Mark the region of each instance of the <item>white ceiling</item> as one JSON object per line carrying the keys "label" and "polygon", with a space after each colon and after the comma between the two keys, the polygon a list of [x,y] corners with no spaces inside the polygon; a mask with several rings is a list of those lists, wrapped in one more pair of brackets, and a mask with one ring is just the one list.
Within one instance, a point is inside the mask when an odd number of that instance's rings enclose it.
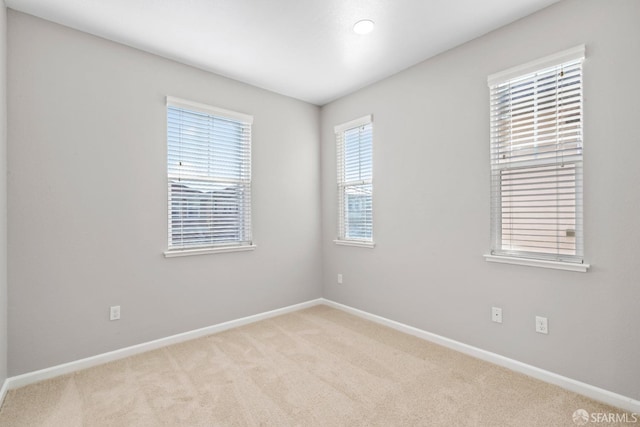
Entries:
{"label": "white ceiling", "polygon": [[[324,104],[550,5],[559,0],[5,0],[8,7],[70,27],[276,92],[319,105]],[[362,19],[372,19],[376,24],[374,31],[365,37],[352,32],[353,23]]]}

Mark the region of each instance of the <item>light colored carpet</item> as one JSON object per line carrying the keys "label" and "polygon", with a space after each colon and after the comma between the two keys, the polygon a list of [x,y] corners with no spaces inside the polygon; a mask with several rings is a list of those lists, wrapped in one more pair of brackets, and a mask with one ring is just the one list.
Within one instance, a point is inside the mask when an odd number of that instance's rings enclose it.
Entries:
{"label": "light colored carpet", "polygon": [[312,426],[575,426],[572,416],[577,409],[606,413],[622,411],[556,387],[325,306],[311,308],[176,345],[149,352],[10,391],[0,412],[1,426]]}

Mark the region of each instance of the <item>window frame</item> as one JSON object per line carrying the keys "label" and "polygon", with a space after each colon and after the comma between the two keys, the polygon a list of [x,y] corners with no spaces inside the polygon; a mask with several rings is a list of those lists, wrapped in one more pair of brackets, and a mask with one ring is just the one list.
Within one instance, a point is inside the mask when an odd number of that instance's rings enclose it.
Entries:
{"label": "window frame", "polygon": [[[337,232],[338,236],[333,242],[338,245],[371,248],[375,247],[373,228],[373,115],[367,115],[333,127],[336,140],[337,190],[338,217]],[[367,170],[371,178],[352,181],[347,181],[345,167],[346,156],[345,151],[345,133],[363,127],[370,127],[371,138],[370,155],[367,159],[363,159],[371,166]],[[369,186],[370,202],[370,206],[368,222],[368,230],[369,238],[359,238],[347,237],[348,219],[349,215],[348,210],[348,202],[346,199],[346,194],[350,188],[363,187]]]}
{"label": "window frame", "polygon": [[[251,128],[253,121],[253,116],[171,96],[167,96],[165,112],[167,123],[166,134],[167,190],[168,210],[167,219],[168,223],[167,250],[163,252],[166,258],[215,253],[246,251],[255,250],[255,245],[252,238],[252,221],[251,216],[252,204],[251,189],[252,185],[251,172],[251,155],[252,141]],[[211,120],[219,120],[237,123],[241,130],[238,150],[243,153],[237,157],[244,175],[238,182],[238,186],[243,188],[243,195],[239,197],[243,212],[237,214],[243,217],[239,224],[239,238],[235,240],[217,240],[211,235],[211,242],[198,245],[194,244],[178,245],[173,243],[174,223],[172,216],[173,205],[172,186],[180,177],[172,173],[171,160],[172,141],[170,141],[170,121],[169,114],[171,109],[183,110],[198,115],[210,116]],[[220,175],[211,174],[198,178],[205,182],[213,183],[229,181],[231,180]],[[213,211],[217,208],[212,204],[206,218],[212,218],[217,214]],[[205,160],[209,169],[213,160],[210,158]],[[209,132],[209,138],[213,139],[216,136]],[[211,234],[216,230],[210,229]],[[212,197],[212,201],[216,199]]]}
{"label": "window frame", "polygon": [[[527,162],[509,162],[506,166],[498,164],[502,162],[494,154],[495,147],[498,142],[493,124],[495,107],[490,100],[491,154],[490,162],[491,168],[491,248],[489,254],[485,254],[485,260],[495,262],[585,272],[591,266],[584,259],[583,182],[583,141],[581,137],[578,149],[579,155],[574,155],[573,161],[567,161],[574,168],[575,202],[575,245],[576,255],[566,255],[554,254],[550,252],[535,252],[523,250],[505,249],[499,236],[503,234],[501,219],[505,212],[502,203],[501,187],[506,184],[502,181],[503,172],[507,171],[507,181],[509,180],[508,175],[527,170],[529,174],[536,174],[544,168],[558,168],[557,153],[555,159],[550,156],[547,161],[537,159]],[[585,45],[580,45],[510,69],[489,76],[488,85],[492,96],[499,85],[509,84],[513,81],[527,81],[528,76],[535,85],[537,74],[552,68],[565,66],[571,63],[579,63],[581,68],[585,57]],[[579,131],[583,136],[584,118],[582,103],[582,91],[584,87],[584,78],[580,67],[580,93],[579,107],[580,114]],[[536,103],[533,116],[541,114]],[[537,123],[533,127],[537,133]],[[557,139],[554,145],[559,145]],[[540,181],[536,181],[538,186]]]}

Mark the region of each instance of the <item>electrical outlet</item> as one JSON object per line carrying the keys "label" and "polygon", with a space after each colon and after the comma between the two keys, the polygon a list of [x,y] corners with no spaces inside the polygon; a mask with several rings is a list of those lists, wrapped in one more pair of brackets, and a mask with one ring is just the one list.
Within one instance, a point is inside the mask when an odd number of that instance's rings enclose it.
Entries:
{"label": "electrical outlet", "polygon": [[339,284],[343,284],[343,276],[342,274],[338,274],[337,277],[337,283]]}
{"label": "electrical outlet", "polygon": [[111,306],[110,309],[110,320],[119,320],[120,318],[120,306]]}
{"label": "electrical outlet", "polygon": [[492,307],[492,321],[498,323],[502,323],[502,309],[498,307]]}
{"label": "electrical outlet", "polygon": [[543,334],[548,334],[548,320],[546,317],[536,316],[535,320],[536,322],[536,332]]}

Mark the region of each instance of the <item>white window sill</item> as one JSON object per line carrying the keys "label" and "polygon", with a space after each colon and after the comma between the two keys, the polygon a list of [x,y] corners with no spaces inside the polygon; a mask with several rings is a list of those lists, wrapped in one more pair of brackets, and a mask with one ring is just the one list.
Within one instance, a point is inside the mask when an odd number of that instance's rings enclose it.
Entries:
{"label": "white window sill", "polygon": [[590,268],[590,264],[582,264],[556,261],[511,257],[486,254],[484,256],[487,262],[492,262],[537,267],[571,271],[582,272],[586,272]]}
{"label": "white window sill", "polygon": [[334,243],[338,245],[347,246],[359,247],[370,248],[374,248],[376,243],[372,242],[361,241],[347,240],[334,240]]}
{"label": "white window sill", "polygon": [[244,251],[251,251],[255,249],[257,245],[251,244],[253,245],[247,245],[229,246],[210,248],[187,249],[177,250],[168,250],[164,252],[165,259],[166,258],[188,256],[209,254],[220,253],[237,252]]}

